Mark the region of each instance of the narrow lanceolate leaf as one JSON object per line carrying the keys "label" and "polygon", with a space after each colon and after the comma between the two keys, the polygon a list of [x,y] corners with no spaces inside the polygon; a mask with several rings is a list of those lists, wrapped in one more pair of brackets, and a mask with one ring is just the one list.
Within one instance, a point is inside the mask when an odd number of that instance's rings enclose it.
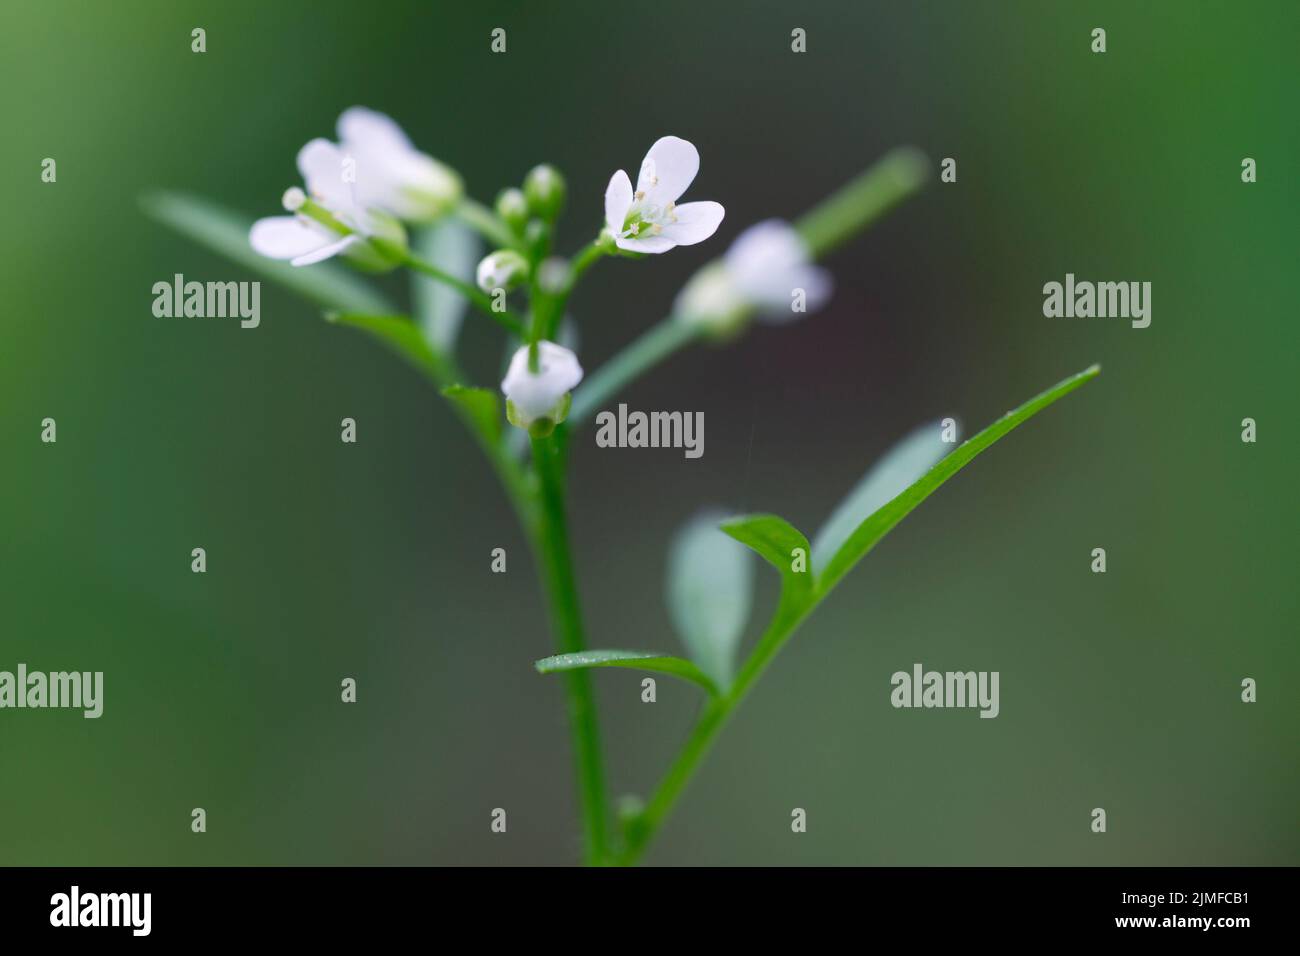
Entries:
{"label": "narrow lanceolate leaf", "polygon": [[367,332],[413,365],[434,383],[439,384],[446,380],[449,372],[443,359],[430,349],[416,324],[404,315],[377,315],[346,313],[326,313],[327,321],[356,328]]}
{"label": "narrow lanceolate leaf", "polygon": [[956,446],[952,443],[942,441],[942,424],[936,422],[920,427],[895,444],[866,474],[835,510],[814,538],[812,547],[813,567],[819,571],[827,566],[855,530],[869,517],[915,482]]}
{"label": "narrow lanceolate leaf", "polygon": [[[452,354],[468,302],[465,296],[450,286],[417,272],[412,271],[412,293],[415,317],[426,339],[435,350],[447,354]],[[462,222],[448,217],[417,232],[413,244],[418,255],[454,277],[473,284],[476,265],[481,257],[481,244],[476,233]]]}
{"label": "narrow lanceolate leaf", "polygon": [[550,673],[592,667],[624,667],[664,673],[695,683],[703,687],[711,694],[719,692],[713,681],[692,662],[681,658],[641,651],[615,650],[592,650],[549,657],[535,662],[535,667],[539,673]]}
{"label": "narrow lanceolate leaf", "polygon": [[818,571],[817,587],[819,594],[824,594],[891,529],[939,487],[979,454],[1022,423],[1099,374],[1100,366],[1095,365],[1066,379],[1012,411],[961,445],[920,478],[860,523],[825,566]]}
{"label": "narrow lanceolate leaf", "polygon": [[443,389],[443,394],[464,409],[473,425],[489,443],[494,444],[500,440],[502,428],[502,414],[500,398],[497,393],[483,388],[453,385]]}
{"label": "narrow lanceolate leaf", "polygon": [[736,517],[723,522],[720,527],[723,532],[752,549],[776,568],[782,577],[783,599],[802,604],[812,595],[813,566],[810,562],[810,546],[805,536],[781,517],[770,514],[755,514]]}
{"label": "narrow lanceolate leaf", "polygon": [[247,239],[253,219],[202,198],[178,192],[155,192],[142,197],[141,202],[146,213],[183,235],[232,261],[325,307],[345,312],[380,314],[392,313],[396,309],[385,298],[344,266],[329,262],[299,267],[263,256],[253,251]]}
{"label": "narrow lanceolate leaf", "polygon": [[724,691],[733,677],[738,646],[750,613],[753,595],[753,566],[748,551],[717,527],[726,515],[720,512],[705,512],[693,519],[679,531],[670,548],[667,581],[667,600],[670,616],[692,659]]}

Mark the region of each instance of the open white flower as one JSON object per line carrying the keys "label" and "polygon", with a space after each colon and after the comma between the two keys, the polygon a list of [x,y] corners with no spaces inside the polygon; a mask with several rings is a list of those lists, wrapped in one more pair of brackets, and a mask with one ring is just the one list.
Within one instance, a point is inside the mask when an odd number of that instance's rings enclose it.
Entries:
{"label": "open white flower", "polygon": [[769,219],[749,227],[736,238],[724,257],[724,267],[739,293],[747,302],[760,310],[759,317],[784,323],[799,315],[790,308],[794,290],[804,290],[808,310],[818,309],[830,296],[832,282],[828,271],[813,265],[806,244],[793,225],[778,219]]}
{"label": "open white flower", "polygon": [[455,171],[415,148],[398,124],[387,115],[362,107],[352,107],[341,114],[337,126],[341,152],[355,161],[355,181],[357,200],[363,206],[381,208],[404,220],[419,222],[435,219],[445,213],[461,199],[463,183]]}
{"label": "open white flower", "polygon": [[676,200],[686,191],[699,170],[699,153],[692,143],[674,136],[665,136],[654,143],[642,162],[635,192],[627,173],[621,169],[611,177],[605,195],[606,225],[617,246],[625,250],[644,253],[663,253],[678,245],[691,245],[709,238],[721,224],[725,211],[720,203],[707,201],[676,204]]}
{"label": "open white flower", "polygon": [[575,354],[567,348],[549,341],[540,341],[538,345],[538,367],[535,373],[529,369],[530,348],[527,344],[517,350],[511,361],[501,387],[508,401],[507,408],[508,417],[513,424],[526,428],[544,420],[554,424],[564,421],[570,401],[569,393],[582,380],[583,372]]}
{"label": "open white flower", "polygon": [[792,321],[803,314],[793,308],[800,291],[805,310],[816,310],[830,297],[832,283],[829,272],[813,265],[806,245],[794,227],[780,219],[769,219],[751,226],[739,235],[722,259],[700,271],[682,291],[677,300],[675,312],[686,321],[708,324],[718,332],[730,331],[751,310],[756,310],[760,319],[775,323]]}
{"label": "open white flower", "polygon": [[374,238],[405,246],[405,234],[398,222],[383,212],[367,208],[358,203],[353,185],[345,179],[344,156],[337,146],[324,139],[315,139],[305,145],[298,154],[297,165],[307,187],[307,193],[295,186],[284,193],[283,206],[294,215],[262,218],[256,221],[250,231],[250,245],[260,254],[277,259],[287,259],[295,266],[309,265],[343,253],[363,268],[384,269],[396,264],[366,240]]}

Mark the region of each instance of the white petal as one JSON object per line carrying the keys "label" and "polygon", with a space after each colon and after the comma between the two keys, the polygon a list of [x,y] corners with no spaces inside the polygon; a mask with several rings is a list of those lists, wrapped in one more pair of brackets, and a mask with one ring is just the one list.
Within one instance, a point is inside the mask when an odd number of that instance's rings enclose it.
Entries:
{"label": "white petal", "polygon": [[663,253],[675,247],[677,243],[665,235],[657,235],[638,239],[628,238],[616,238],[615,242],[618,247],[630,251],[645,253]]}
{"label": "white petal", "polygon": [[741,278],[765,275],[775,270],[782,271],[806,263],[809,258],[806,247],[794,227],[781,219],[767,219],[747,228],[735,239],[725,255],[725,261],[729,272]]}
{"label": "white petal", "polygon": [[805,266],[795,275],[796,283],[795,287],[804,289],[806,296],[806,303],[808,311],[813,311],[821,308],[830,297],[833,290],[833,281],[830,274],[827,270],[812,266]]}
{"label": "white petal", "polygon": [[624,170],[618,170],[610,179],[605,193],[604,204],[606,225],[616,237],[623,229],[623,225],[633,201],[633,192],[629,176]]}
{"label": "white petal", "polygon": [[333,211],[344,211],[352,208],[352,192],[349,184],[343,180],[345,154],[338,146],[325,139],[317,138],[306,144],[300,151],[297,158],[297,165],[310,193]]}
{"label": "white petal", "polygon": [[347,109],[338,119],[337,132],[345,149],[353,145],[362,145],[369,148],[398,152],[414,150],[411,142],[399,125],[387,115],[364,107],[357,106]]}
{"label": "white petal", "polygon": [[800,314],[790,312],[791,294],[797,287],[805,290],[809,310],[819,307],[830,294],[830,278],[827,273],[810,265],[810,257],[805,243],[795,228],[783,220],[770,219],[748,227],[733,243],[724,257],[725,268],[740,294],[751,303],[766,310],[766,317],[775,321],[790,320]]}
{"label": "white petal", "polygon": [[716,202],[705,201],[682,204],[675,208],[676,221],[664,225],[662,235],[672,240],[675,244],[684,245],[696,244],[712,236],[720,224],[725,214],[724,206]]}
{"label": "white petal", "polygon": [[[767,324],[783,324],[800,319],[807,313],[817,311],[829,299],[833,286],[830,274],[826,270],[812,266],[800,266],[782,273],[780,277],[769,283],[762,297],[751,295],[745,296],[749,301],[760,308],[759,319]],[[805,312],[795,312],[792,308],[793,294],[796,289],[803,289],[805,296]]]}
{"label": "white petal", "polygon": [[389,116],[361,107],[353,107],[343,113],[339,120],[340,149],[355,162],[355,203],[362,206],[380,206],[402,219],[424,221],[436,218],[460,198],[463,186],[459,176],[451,169],[415,148],[400,127]]}
{"label": "white petal", "polygon": [[695,146],[686,140],[673,136],[666,136],[657,140],[646,154],[638,177],[637,192],[644,192],[648,200],[659,205],[675,202],[687,189],[697,174],[699,167],[699,154]]}
{"label": "white petal", "polygon": [[322,261],[340,253],[362,240],[359,236],[352,234],[338,240],[292,260],[290,265],[297,266],[303,266],[313,264]]}
{"label": "white petal", "polygon": [[308,225],[295,216],[279,216],[259,219],[251,227],[249,236],[250,244],[257,253],[274,259],[292,259],[329,244],[330,238],[323,231]]}
{"label": "white petal", "polygon": [[540,341],[538,345],[538,372],[534,373],[529,370],[529,345],[522,346],[514,355],[501,386],[503,392],[527,423],[551,413],[565,394],[573,389],[582,379],[584,373],[573,351],[548,341]]}

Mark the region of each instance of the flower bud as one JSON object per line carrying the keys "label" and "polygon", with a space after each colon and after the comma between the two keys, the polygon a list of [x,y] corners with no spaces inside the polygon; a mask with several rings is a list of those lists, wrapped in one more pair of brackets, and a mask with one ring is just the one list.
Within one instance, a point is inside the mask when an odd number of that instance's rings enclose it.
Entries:
{"label": "flower bud", "polygon": [[552,238],[552,229],[547,223],[539,219],[531,219],[524,230],[523,242],[525,250],[534,260],[545,255],[550,246]]}
{"label": "flower bud", "polygon": [[528,219],[529,212],[527,199],[521,190],[512,187],[504,190],[497,197],[495,207],[497,214],[515,235],[522,235]]}
{"label": "flower bud", "polygon": [[486,292],[491,292],[496,289],[510,289],[528,276],[528,263],[520,254],[512,250],[498,250],[483,258],[477,267],[476,280],[479,288]]}
{"label": "flower bud", "polygon": [[294,186],[287,189],[283,195],[282,200],[282,205],[285,210],[292,213],[297,212],[303,207],[307,200],[306,193],[300,187]]}
{"label": "flower bud", "polygon": [[513,357],[501,386],[507,401],[507,416],[510,422],[538,436],[547,434],[567,416],[571,402],[570,392],[582,380],[583,371],[574,352],[552,342],[542,341],[537,344],[537,371],[530,370],[530,345],[525,345],[519,348]]}
{"label": "flower bud", "polygon": [[563,207],[566,196],[566,186],[562,175],[553,167],[547,164],[536,165],[527,175],[524,184],[524,191],[530,212],[534,215],[548,221],[554,220]]}
{"label": "flower bud", "polygon": [[731,338],[746,326],[751,310],[722,263],[714,262],[700,269],[683,288],[676,299],[673,311],[677,320],[700,329],[709,337],[721,340]]}
{"label": "flower bud", "polygon": [[557,295],[566,291],[569,285],[570,277],[570,263],[562,257],[548,257],[538,265],[537,274],[537,282],[540,290],[548,294]]}

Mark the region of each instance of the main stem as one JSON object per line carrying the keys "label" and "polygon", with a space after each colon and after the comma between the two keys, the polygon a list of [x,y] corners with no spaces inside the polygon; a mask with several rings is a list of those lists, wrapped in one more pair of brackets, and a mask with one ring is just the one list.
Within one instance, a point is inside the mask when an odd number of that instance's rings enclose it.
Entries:
{"label": "main stem", "polygon": [[[541,561],[543,584],[547,592],[559,653],[579,652],[585,648],[579,603],[569,544],[565,508],[565,463],[564,434],[561,430],[545,438],[532,438],[532,447],[538,476],[541,505],[538,528],[538,548]],[[590,675],[584,669],[565,673],[569,719],[573,740],[580,805],[585,837],[585,862],[589,865],[603,865],[608,861],[606,808],[607,804],[598,728],[598,718]]]}

